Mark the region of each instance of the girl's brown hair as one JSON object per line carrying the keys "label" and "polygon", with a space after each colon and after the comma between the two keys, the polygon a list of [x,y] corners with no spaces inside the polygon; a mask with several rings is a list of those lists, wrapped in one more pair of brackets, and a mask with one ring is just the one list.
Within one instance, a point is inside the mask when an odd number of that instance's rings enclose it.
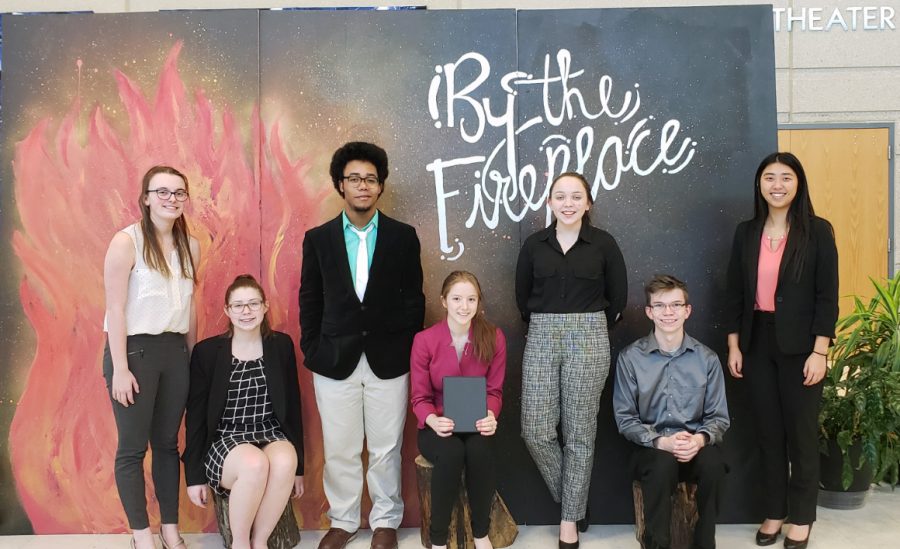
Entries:
{"label": "girl's brown hair", "polygon": [[467,282],[473,285],[476,290],[478,301],[478,310],[472,319],[473,347],[475,355],[480,361],[488,363],[493,359],[496,339],[496,327],[485,318],[484,311],[484,301],[480,285],[474,274],[466,271],[452,271],[445,279],[442,285],[441,296],[445,301],[452,286],[460,282]]}
{"label": "girl's brown hair", "polygon": [[[258,291],[264,304],[267,304],[267,300],[266,295],[263,289],[256,279],[251,274],[243,274],[237,276],[225,292],[225,307],[228,307],[232,293],[239,288],[250,288]],[[260,333],[263,338],[269,337],[273,333],[268,320],[268,313],[266,312],[260,325]],[[232,337],[234,332],[233,325],[229,319],[226,333],[227,337]]]}
{"label": "girl's brown hair", "polygon": [[[548,204],[553,191],[553,190],[558,182],[563,178],[570,177],[578,180],[584,188],[589,208],[593,205],[594,201],[591,192],[591,185],[583,175],[577,172],[572,171],[566,172],[560,174],[553,179],[548,192]],[[588,208],[583,215],[582,220],[590,225],[590,211]]]}
{"label": "girl's brown hair", "polygon": [[[184,181],[185,191],[189,191],[187,177],[176,169],[169,166],[158,165],[151,168],[143,176],[141,194],[138,201],[142,216],[140,224],[144,242],[144,260],[148,267],[158,271],[168,278],[172,276],[150,216],[150,207],[144,200],[149,194],[149,185],[152,178],[156,175],[162,173],[174,175],[179,177]],[[193,260],[190,245],[190,236],[185,218],[182,214],[175,222],[173,228],[173,238],[179,259],[182,277],[195,280],[193,269]]]}

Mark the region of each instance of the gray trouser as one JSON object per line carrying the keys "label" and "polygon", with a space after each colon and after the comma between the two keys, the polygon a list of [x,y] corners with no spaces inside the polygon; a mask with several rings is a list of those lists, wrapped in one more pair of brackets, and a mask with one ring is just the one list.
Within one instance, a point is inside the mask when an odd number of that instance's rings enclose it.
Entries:
{"label": "gray trouser", "polygon": [[[126,407],[113,400],[112,405],[118,433],[118,443],[115,461],[115,475],[118,491],[131,529],[137,530],[149,527],[145,489],[143,462],[149,443],[153,453],[152,464],[152,475],[162,523],[178,523],[180,467],[177,437],[187,400],[189,380],[189,357],[184,334],[164,333],[159,335],[134,335],[127,338],[128,367],[137,380],[141,392],[134,395],[134,404]],[[111,390],[113,367],[108,345],[104,351],[103,371],[108,391]]]}
{"label": "gray trouser", "polygon": [[[561,520],[574,521],[584,518],[592,469],[599,403],[610,366],[610,351],[605,312],[571,314],[531,314],[523,361],[522,406],[522,436],[554,499],[561,503]],[[557,425],[561,425],[562,441],[557,438]]]}

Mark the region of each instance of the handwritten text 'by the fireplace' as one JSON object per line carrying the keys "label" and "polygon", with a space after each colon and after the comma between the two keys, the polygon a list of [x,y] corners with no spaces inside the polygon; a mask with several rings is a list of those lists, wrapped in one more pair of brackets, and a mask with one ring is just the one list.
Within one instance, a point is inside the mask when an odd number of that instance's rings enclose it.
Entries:
{"label": "handwritten text 'by the fireplace'", "polygon": [[[433,177],[436,193],[441,258],[447,260],[459,259],[466,248],[458,237],[451,244],[448,234],[448,208],[457,209],[466,180],[473,180],[469,214],[464,226],[471,229],[479,218],[488,230],[497,228],[501,213],[514,222],[545,206],[550,184],[556,174],[574,170],[589,178],[594,199],[600,187],[608,191],[617,188],[624,173],[646,176],[654,173],[673,174],[682,171],[694,158],[697,142],[689,137],[680,137],[681,122],[671,117],[660,124],[657,115],[639,115],[641,104],[639,82],[623,92],[616,90],[612,77],[605,74],[594,80],[582,69],[574,70],[571,51],[560,49],[555,56],[545,54],[543,75],[538,77],[521,71],[507,72],[499,81],[506,103],[492,106],[490,85],[491,65],[485,56],[476,52],[466,53],[453,62],[436,66],[428,94],[428,109],[436,129],[457,129],[462,140],[473,149],[473,155],[434,159],[426,167]],[[538,148],[539,167],[532,163],[518,166],[519,159],[532,157],[532,151],[517,151],[517,137],[529,131],[545,133]],[[540,112],[522,112],[518,90],[538,86],[542,94]],[[504,136],[492,144],[482,144],[487,128],[501,128]],[[563,133],[561,126],[573,120],[584,120],[584,125],[571,134]],[[597,136],[599,128],[611,128],[615,135]]]}

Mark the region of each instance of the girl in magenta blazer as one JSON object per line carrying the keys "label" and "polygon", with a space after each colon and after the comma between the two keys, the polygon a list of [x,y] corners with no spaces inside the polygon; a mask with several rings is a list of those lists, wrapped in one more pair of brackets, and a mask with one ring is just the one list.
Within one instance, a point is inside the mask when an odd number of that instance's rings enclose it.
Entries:
{"label": "girl in magenta blazer", "polygon": [[[491,503],[495,488],[491,439],[495,433],[502,404],[502,390],[506,365],[506,344],[503,332],[485,319],[481,289],[476,276],[466,271],[454,271],[442,282],[441,303],[447,311],[446,319],[417,334],[411,351],[411,403],[418,422],[418,444],[420,452],[433,464],[431,518],[430,535],[433,549],[446,548],[451,513],[462,471],[466,471],[466,485],[471,506],[472,528],[476,549],[493,549],[488,536]],[[443,380],[445,376],[482,376],[486,378],[488,415],[476,423],[477,433],[455,433],[453,420],[443,416]]]}

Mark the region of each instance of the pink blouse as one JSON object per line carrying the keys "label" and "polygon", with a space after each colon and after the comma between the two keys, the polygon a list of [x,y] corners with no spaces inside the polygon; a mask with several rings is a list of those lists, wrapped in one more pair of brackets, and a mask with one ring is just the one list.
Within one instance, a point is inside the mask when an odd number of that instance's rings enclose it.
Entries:
{"label": "pink blouse", "polygon": [[775,250],[771,249],[767,238],[764,233],[761,238],[758,263],[757,284],[754,309],[769,312],[775,312],[775,294],[777,286],[780,265],[786,245],[787,235],[779,242]]}
{"label": "pink blouse", "polygon": [[506,360],[506,342],[502,331],[498,328],[496,332],[494,355],[490,363],[484,363],[475,356],[472,344],[468,342],[464,347],[461,359],[458,359],[446,319],[418,333],[415,337],[410,358],[410,377],[411,385],[410,396],[413,412],[417,417],[419,429],[425,428],[425,420],[432,412],[440,417],[443,413],[443,377],[448,376],[486,376],[487,400],[487,408],[499,419],[502,402],[502,389],[505,376]]}

